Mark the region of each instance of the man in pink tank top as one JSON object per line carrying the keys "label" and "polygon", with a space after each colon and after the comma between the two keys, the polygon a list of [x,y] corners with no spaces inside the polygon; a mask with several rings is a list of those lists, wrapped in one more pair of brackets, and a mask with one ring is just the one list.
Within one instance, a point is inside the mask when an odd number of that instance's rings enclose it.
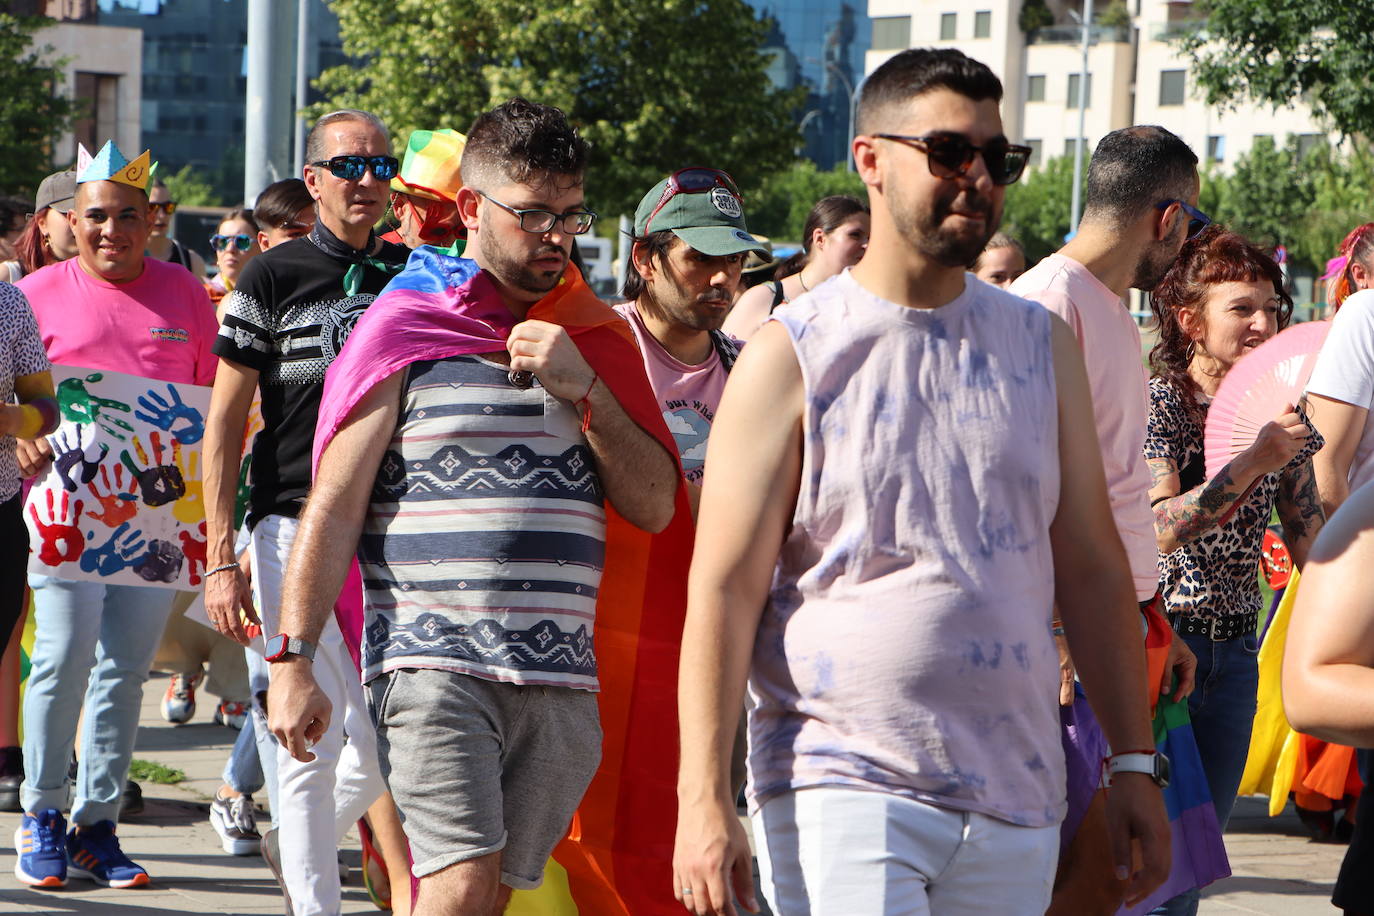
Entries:
{"label": "man in pink tank top", "polygon": [[690,914],[736,914],[735,898],[754,911],[749,845],[730,796],[728,759],[746,675],[750,691],[750,806],[764,891],[775,914],[1039,914],[1049,903],[1066,792],[1050,614],[1056,605],[1081,656],[1080,673],[1115,755],[1108,763],[1111,849],[1128,903],[1138,902],[1167,875],[1171,853],[1160,787],[1167,766],[1153,754],[1140,632],[1130,568],[1111,516],[1083,361],[1069,326],[1043,309],[964,275],[998,225],[1006,186],[1019,178],[1030,150],[1008,143],[999,118],[1001,84],[988,68],[956,51],[915,49],[898,54],[866,79],[859,107],[853,158],[869,193],[874,226],[865,260],[779,310],[752,340],[729,381],[712,432],[691,579],[680,676],[681,759],[674,893]]}

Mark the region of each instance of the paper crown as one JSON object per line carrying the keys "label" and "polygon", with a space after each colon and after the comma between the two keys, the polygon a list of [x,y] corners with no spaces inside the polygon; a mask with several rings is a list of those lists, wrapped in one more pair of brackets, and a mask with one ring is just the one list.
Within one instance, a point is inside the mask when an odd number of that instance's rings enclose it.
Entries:
{"label": "paper crown", "polygon": [[107,142],[94,157],[82,145],[78,144],[77,175],[76,184],[94,181],[112,181],[147,192],[152,176],[150,149],[146,150],[130,163],[111,140]]}
{"label": "paper crown", "polygon": [[465,136],[451,129],[417,130],[410,135],[400,171],[391,183],[391,190],[433,200],[454,201],[461,184],[459,167],[466,140]]}

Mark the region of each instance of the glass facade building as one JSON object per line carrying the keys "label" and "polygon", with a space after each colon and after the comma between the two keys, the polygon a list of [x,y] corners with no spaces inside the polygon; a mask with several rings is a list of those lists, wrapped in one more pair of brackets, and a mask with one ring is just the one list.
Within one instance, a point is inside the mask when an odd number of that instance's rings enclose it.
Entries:
{"label": "glass facade building", "polygon": [[864,0],[748,0],[755,9],[776,21],[766,45],[773,54],[769,74],[775,85],[782,87],[807,86],[808,94],[799,117],[804,144],[800,152],[824,170],[845,162],[848,155],[852,95],[864,75],[864,56],[872,41],[872,26]]}

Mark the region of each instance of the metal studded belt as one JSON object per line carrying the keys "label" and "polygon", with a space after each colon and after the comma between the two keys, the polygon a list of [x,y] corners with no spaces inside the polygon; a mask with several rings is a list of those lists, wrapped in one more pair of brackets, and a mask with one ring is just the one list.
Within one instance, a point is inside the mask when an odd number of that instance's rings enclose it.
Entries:
{"label": "metal studded belt", "polygon": [[1176,616],[1171,619],[1174,630],[1182,635],[1202,636],[1214,641],[1223,641],[1255,634],[1258,622],[1258,613],[1251,613],[1217,618],[1209,618]]}

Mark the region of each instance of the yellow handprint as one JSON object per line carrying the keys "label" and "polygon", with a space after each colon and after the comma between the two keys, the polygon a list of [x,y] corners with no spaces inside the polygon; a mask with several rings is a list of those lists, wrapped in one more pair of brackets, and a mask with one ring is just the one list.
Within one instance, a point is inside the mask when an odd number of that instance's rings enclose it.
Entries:
{"label": "yellow handprint", "polygon": [[173,515],[179,521],[185,524],[192,525],[202,522],[205,518],[203,499],[203,482],[198,474],[198,452],[192,452],[187,463],[183,464],[181,445],[179,441],[173,439],[173,454],[174,462],[181,474],[185,489],[184,494],[173,503]]}

